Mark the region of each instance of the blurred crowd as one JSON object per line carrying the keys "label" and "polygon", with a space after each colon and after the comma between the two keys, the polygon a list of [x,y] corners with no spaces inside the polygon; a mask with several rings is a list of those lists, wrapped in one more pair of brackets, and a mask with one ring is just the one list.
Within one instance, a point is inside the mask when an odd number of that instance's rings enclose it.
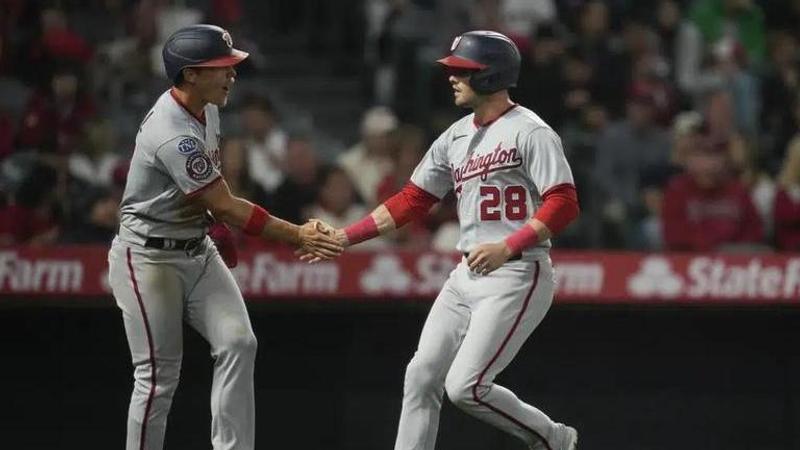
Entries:
{"label": "blurred crowd", "polygon": [[[357,124],[359,138],[334,158],[323,158],[313,131],[287,128],[268,92],[243,91],[223,114],[236,120],[223,141],[223,172],[233,191],[294,222],[317,217],[337,226],[351,223],[398,190],[407,180],[433,138],[459,116],[445,78],[432,62],[445,53],[455,35],[470,29],[493,29],[511,36],[524,57],[519,85],[511,91],[512,99],[536,112],[559,132],[574,173],[582,209],[582,217],[557,239],[560,247],[654,250],[799,251],[800,241],[800,0],[363,0],[330,18],[326,36],[359,21],[360,43],[329,44],[331,53],[359,51],[359,76],[364,85],[363,116]],[[179,26],[204,21],[230,29],[237,46],[253,54],[239,70],[241,78],[259,81],[266,63],[258,48],[258,18],[247,17],[245,0],[127,0],[44,1],[0,0],[0,244],[108,243],[118,223],[117,209],[139,120],[167,84],[160,61],[161,44]],[[458,236],[453,197],[447,197],[426,217],[370,246],[452,249]],[[305,0],[298,3],[312,9],[325,1]],[[258,245],[241,236],[242,245]]]}

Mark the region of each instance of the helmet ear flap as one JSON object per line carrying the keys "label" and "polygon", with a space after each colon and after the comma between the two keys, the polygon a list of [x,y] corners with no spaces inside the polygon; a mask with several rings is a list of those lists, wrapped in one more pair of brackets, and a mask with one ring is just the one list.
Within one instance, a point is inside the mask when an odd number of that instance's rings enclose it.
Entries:
{"label": "helmet ear flap", "polygon": [[488,69],[484,69],[473,75],[470,80],[470,85],[475,92],[483,95],[492,93],[497,90],[491,88],[496,85],[497,74]]}
{"label": "helmet ear flap", "polygon": [[497,77],[495,73],[488,72],[484,74],[480,81],[481,81],[482,89],[483,93],[489,93],[490,90],[489,87],[493,86],[497,83],[495,81]]}

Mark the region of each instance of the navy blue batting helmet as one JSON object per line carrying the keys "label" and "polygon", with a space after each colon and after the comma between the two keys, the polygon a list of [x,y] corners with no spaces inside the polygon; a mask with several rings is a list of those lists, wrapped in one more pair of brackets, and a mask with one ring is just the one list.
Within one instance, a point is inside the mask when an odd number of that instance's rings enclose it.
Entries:
{"label": "navy blue batting helmet", "polygon": [[450,49],[450,53],[447,57],[437,60],[438,63],[451,68],[473,70],[469,83],[475,92],[482,94],[488,94],[516,86],[519,74],[521,59],[520,52],[512,40],[503,34],[491,31],[470,31],[455,38]]}
{"label": "navy blue batting helmet", "polygon": [[223,67],[236,65],[247,57],[248,53],[234,48],[229,32],[217,26],[204,24],[199,24],[182,28],[171,35],[164,45],[162,52],[163,62],[169,79],[176,83],[179,79],[182,69],[189,67]]}

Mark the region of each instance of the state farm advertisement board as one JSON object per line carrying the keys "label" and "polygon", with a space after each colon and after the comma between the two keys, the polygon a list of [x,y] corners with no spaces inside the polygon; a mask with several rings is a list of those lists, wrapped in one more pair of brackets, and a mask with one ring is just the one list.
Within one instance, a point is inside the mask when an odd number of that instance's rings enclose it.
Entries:
{"label": "state farm advertisement board", "polygon": [[[561,252],[552,253],[558,286],[557,301],[563,303],[634,303],[673,304],[702,303],[735,304],[800,304],[800,254],[658,254],[603,252]],[[374,302],[433,299],[450,272],[461,259],[459,254],[428,252],[350,252],[335,260],[311,265],[298,261],[289,250],[241,252],[239,265],[233,272],[246,298],[251,301],[331,301],[344,300]],[[108,296],[106,248],[90,246],[66,246],[54,248],[0,248],[0,298],[60,298],[67,302]]]}

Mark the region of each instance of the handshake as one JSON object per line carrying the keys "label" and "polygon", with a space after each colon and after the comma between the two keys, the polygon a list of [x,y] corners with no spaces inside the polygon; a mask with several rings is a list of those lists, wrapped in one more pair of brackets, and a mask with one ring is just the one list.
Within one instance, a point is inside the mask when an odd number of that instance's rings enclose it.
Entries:
{"label": "handshake", "polygon": [[302,260],[309,263],[314,263],[326,259],[331,259],[340,255],[348,244],[347,237],[343,229],[336,229],[323,221],[316,219],[311,219],[301,226],[298,235],[298,248],[295,253]]}
{"label": "handshake", "polygon": [[[312,219],[300,226],[295,244],[298,248],[295,253],[305,262],[314,263],[322,260],[331,259],[340,255],[348,244],[346,235],[342,229],[335,229],[321,220]],[[228,226],[221,222],[216,222],[210,228],[208,234],[214,242],[225,264],[230,268],[236,267],[238,263],[238,253],[232,232]]]}

